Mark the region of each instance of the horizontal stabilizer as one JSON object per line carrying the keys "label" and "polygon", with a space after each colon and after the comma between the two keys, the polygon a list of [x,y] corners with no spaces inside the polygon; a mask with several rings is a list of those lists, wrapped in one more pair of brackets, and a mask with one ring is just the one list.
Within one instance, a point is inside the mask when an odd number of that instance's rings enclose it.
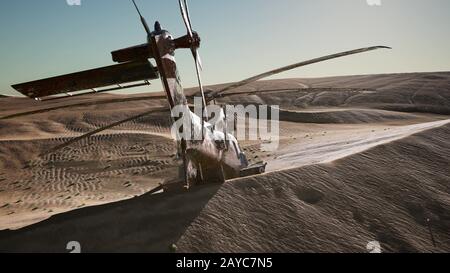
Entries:
{"label": "horizontal stabilizer", "polygon": [[118,50],[111,52],[112,58],[114,62],[120,63],[139,60],[146,60],[154,57],[153,53],[150,48],[148,44],[142,44],[140,45],[134,46]]}
{"label": "horizontal stabilizer", "polygon": [[145,80],[151,80],[159,78],[157,70],[151,63],[147,61],[124,63],[75,73],[24,83],[11,86],[22,94],[31,98],[40,98],[58,94],[61,94],[109,86]]}

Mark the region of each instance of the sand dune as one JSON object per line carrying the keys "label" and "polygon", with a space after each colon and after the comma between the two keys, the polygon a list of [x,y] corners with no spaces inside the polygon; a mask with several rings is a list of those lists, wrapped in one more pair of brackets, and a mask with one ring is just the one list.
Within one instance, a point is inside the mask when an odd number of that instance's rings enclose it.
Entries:
{"label": "sand dune", "polygon": [[[126,199],[142,194],[155,187],[169,177],[171,172],[176,177],[177,166],[173,158],[174,149],[172,140],[156,135],[124,132],[98,135],[56,154],[52,154],[42,159],[36,158],[39,153],[62,142],[63,138],[55,140],[37,140],[3,141],[0,150],[1,169],[13,171],[4,174],[0,189],[0,199],[3,207],[0,211],[8,217],[0,217],[0,225],[4,228],[19,228],[40,221],[58,213],[86,206],[95,205]],[[35,157],[35,160],[28,161],[29,157]],[[148,152],[158,150],[157,154]]]}
{"label": "sand dune", "polygon": [[[312,107],[339,107],[368,108],[406,112],[420,112],[450,115],[450,108],[448,103],[450,96],[448,92],[450,79],[450,72],[438,72],[436,73],[421,73],[374,75],[337,77],[328,78],[276,80],[268,82],[258,82],[245,87],[240,91],[275,90],[285,90],[282,96],[274,96],[270,93],[246,98],[247,101],[262,102],[271,105],[280,105],[286,108],[302,109]],[[230,101],[242,101],[241,96],[231,97]],[[305,83],[309,88],[304,88]],[[221,86],[210,88],[215,89]]]}
{"label": "sand dune", "polygon": [[[171,244],[176,243],[180,252],[253,252],[365,252],[367,243],[374,240],[380,241],[384,252],[433,252],[450,250],[448,229],[450,228],[448,171],[447,156],[450,148],[447,138],[450,126],[446,125],[379,146],[360,153],[327,164],[315,165],[270,173],[256,177],[233,180],[222,185],[214,184],[198,187],[187,193],[146,195],[126,201],[61,214],[41,223],[19,230],[0,233],[1,249],[11,251],[64,252],[67,241],[76,240],[81,242],[85,252],[136,252],[168,252]],[[431,219],[432,231],[436,241],[436,247],[432,245],[426,222],[427,217]]]}
{"label": "sand dune", "polygon": [[[280,171],[257,177],[237,180],[222,186],[185,232],[177,244],[181,251],[196,252],[237,252],[241,251],[260,252],[365,252],[367,243],[376,240],[381,243],[383,251],[394,252],[417,252],[450,251],[450,212],[448,155],[450,148],[448,137],[450,127],[448,125],[376,147],[330,163]],[[426,222],[427,218],[431,219],[432,232],[435,237],[437,246],[433,247]]]}
{"label": "sand dune", "polygon": [[[43,102],[11,97],[0,99],[0,230],[11,229],[0,232],[0,251],[65,252],[66,242],[74,240],[82,241],[85,251],[167,251],[170,244],[177,243],[179,251],[240,251],[365,252],[368,241],[380,240],[384,251],[450,251],[449,172],[450,73],[415,73],[407,74],[356,76],[315,79],[290,79],[258,82],[234,91],[237,95],[222,99],[223,102],[280,105],[280,148],[275,152],[261,152],[261,141],[243,141],[242,145],[251,162],[268,161],[268,174],[199,187],[184,194],[147,194],[159,184],[176,178],[178,166],[170,133],[168,113],[156,113],[105,131],[43,158],[38,155],[74,137],[119,120],[165,105],[165,101],[158,98],[159,94],[145,94],[126,96],[106,94]],[[437,245],[431,245],[426,218],[430,220]],[[265,91],[245,96],[239,93],[248,91]],[[197,89],[189,89],[187,93],[194,94]]]}

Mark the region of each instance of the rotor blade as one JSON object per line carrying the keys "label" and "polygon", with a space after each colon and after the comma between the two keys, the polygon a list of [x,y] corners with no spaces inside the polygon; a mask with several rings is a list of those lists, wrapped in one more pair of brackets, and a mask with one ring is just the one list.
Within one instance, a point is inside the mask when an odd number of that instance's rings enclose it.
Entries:
{"label": "rotor blade", "polygon": [[170,109],[165,107],[163,108],[157,108],[150,111],[145,112],[135,116],[130,117],[125,119],[111,124],[97,129],[88,133],[82,135],[74,138],[45,152],[39,155],[39,157],[43,157],[47,155],[57,151],[73,144],[81,140],[89,137],[98,133],[114,127],[118,126],[122,124],[151,114],[159,112],[167,111]]}
{"label": "rotor blade", "polygon": [[199,64],[197,60],[195,63],[197,76],[199,87],[202,97],[202,114],[208,116],[208,114],[206,111],[206,101],[204,91],[201,74],[200,69],[201,69]]}
{"label": "rotor blade", "polygon": [[193,33],[192,28],[190,24],[190,22],[187,11],[186,10],[185,5],[183,0],[179,0],[179,4],[183,20],[187,30],[188,34],[191,39],[193,38]]}
{"label": "rotor blade", "polygon": [[195,60],[195,64],[197,77],[200,91],[201,92],[202,100],[202,114],[201,118],[202,134],[202,139],[204,139],[204,127],[205,117],[208,117],[208,113],[206,107],[206,102],[203,85],[201,75],[201,66],[198,60],[198,54],[197,49],[193,48],[195,49],[191,49]]}
{"label": "rotor blade", "polygon": [[220,94],[226,91],[240,87],[270,76],[272,76],[286,71],[305,66],[333,59],[355,54],[357,54],[383,48],[386,49],[391,49],[390,47],[382,46],[374,46],[372,47],[362,48],[330,55],[294,64],[280,68],[264,73],[258,75],[244,80],[230,85],[220,90],[215,91],[210,93],[209,97],[207,101],[208,102],[212,100],[217,97],[220,97]]}
{"label": "rotor blade", "polygon": [[198,49],[192,49],[192,53],[194,57],[195,62],[197,62],[199,66],[201,72],[202,70],[203,72],[203,66],[202,61],[200,55],[198,51]]}
{"label": "rotor blade", "polygon": [[10,119],[38,114],[64,109],[97,105],[101,105],[119,103],[135,101],[148,100],[164,100],[167,98],[164,94],[163,96],[144,96],[125,98],[105,99],[105,100],[86,102],[77,103],[66,105],[62,105],[45,108],[16,113],[5,116],[0,117],[0,120],[6,120]]}
{"label": "rotor blade", "polygon": [[[188,32],[189,37],[194,40],[194,33],[192,29],[192,24],[191,22],[189,10],[187,0],[179,0],[179,3],[183,19],[184,22]],[[196,47],[192,47],[191,50],[195,61],[198,65],[199,66],[199,70],[202,71],[203,69],[203,65],[200,56]]]}
{"label": "rotor blade", "polygon": [[[193,36],[192,24],[188,5],[187,0],[183,0],[184,2],[185,11],[188,24]],[[193,48],[192,51],[192,53],[196,62],[198,62],[200,70],[202,71],[203,70],[203,66],[202,61],[198,52],[198,50],[197,48]]]}
{"label": "rotor blade", "polygon": [[133,3],[140,17],[141,23],[142,23],[145,30],[148,36],[152,35],[151,34],[150,28],[149,28],[147,23],[145,19],[142,15],[136,3],[135,4],[135,0],[132,0]]}
{"label": "rotor blade", "polygon": [[192,24],[191,22],[189,9],[188,5],[187,0],[183,0],[184,2],[185,11],[189,26],[190,26],[191,32],[193,28],[192,29]]}

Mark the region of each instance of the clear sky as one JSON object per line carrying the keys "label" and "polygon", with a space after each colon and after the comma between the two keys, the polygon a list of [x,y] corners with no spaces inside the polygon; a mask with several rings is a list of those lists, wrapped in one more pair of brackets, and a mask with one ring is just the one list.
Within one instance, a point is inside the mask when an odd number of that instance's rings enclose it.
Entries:
{"label": "clear sky", "polygon": [[[300,61],[345,50],[374,45],[386,45],[394,47],[392,51],[378,51],[323,63],[281,74],[278,78],[402,72],[450,71],[450,0],[381,0],[382,6],[369,6],[365,0],[189,0],[193,26],[202,38],[201,53],[204,65],[203,77],[206,84],[211,84],[237,81],[261,72]],[[13,84],[112,64],[110,51],[145,42],[146,36],[131,2],[126,0],[81,0],[81,6],[69,6],[66,0],[2,0],[0,6],[0,94],[18,95],[9,85]],[[186,33],[179,11],[177,0],[136,0],[150,25],[158,19],[164,27],[178,37]],[[176,52],[183,84],[187,87],[195,86],[194,65],[189,50]],[[134,89],[127,92],[141,92],[161,89],[160,81],[154,81],[154,86]]]}

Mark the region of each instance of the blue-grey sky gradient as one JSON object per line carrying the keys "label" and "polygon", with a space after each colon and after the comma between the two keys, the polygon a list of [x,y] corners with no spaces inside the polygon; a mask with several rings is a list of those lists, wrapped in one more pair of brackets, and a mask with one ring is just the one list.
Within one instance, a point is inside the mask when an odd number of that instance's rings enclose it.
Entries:
{"label": "blue-grey sky gradient", "polygon": [[[194,28],[202,37],[201,53],[204,65],[203,77],[206,84],[212,84],[236,81],[261,72],[296,62],[336,52],[373,45],[386,45],[394,47],[391,51],[379,51],[318,64],[281,74],[277,78],[302,77],[316,77],[340,75],[407,72],[442,71],[450,70],[450,0],[382,0],[382,6],[370,6],[363,0],[190,0],[190,9]],[[9,86],[13,84],[112,64],[110,52],[117,49],[145,42],[146,36],[131,2],[126,0],[81,0],[82,6],[68,6],[65,0],[6,0],[0,2],[0,94],[19,95]],[[176,0],[136,0],[151,26],[156,19],[177,37],[186,33]],[[177,51],[180,74],[185,87],[196,86],[194,65],[189,50]],[[133,89],[126,92],[160,91],[162,87],[157,80],[151,87]]]}

